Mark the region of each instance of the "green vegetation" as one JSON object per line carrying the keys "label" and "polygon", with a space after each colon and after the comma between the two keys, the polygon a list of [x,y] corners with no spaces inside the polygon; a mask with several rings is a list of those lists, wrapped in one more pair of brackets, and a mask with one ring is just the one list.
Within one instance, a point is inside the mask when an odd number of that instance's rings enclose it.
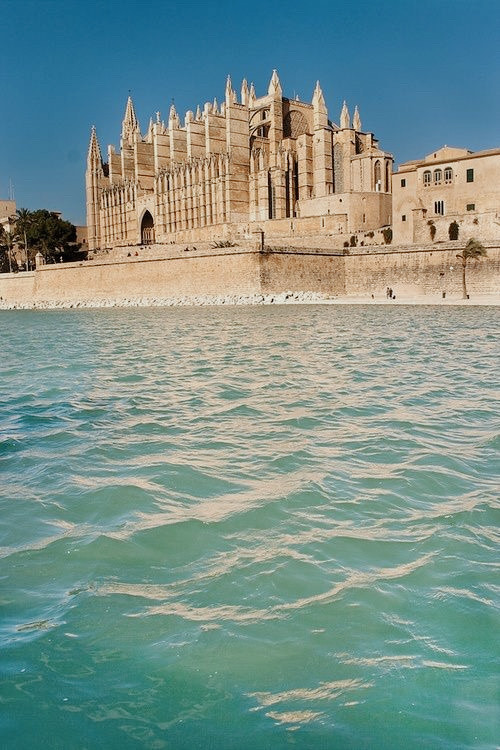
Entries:
{"label": "green vegetation", "polygon": [[466,284],[466,268],[469,260],[478,260],[479,258],[487,256],[487,252],[483,245],[478,240],[471,238],[467,243],[467,244],[462,252],[456,255],[457,258],[461,259],[462,265],[462,277],[463,299],[468,299]]}
{"label": "green vegetation", "polygon": [[69,261],[81,259],[80,245],[76,241],[76,229],[74,225],[60,218],[58,214],[44,209],[32,211],[20,207],[13,217],[9,217],[10,230],[2,227],[0,233],[0,268],[1,272],[20,270],[23,265],[26,270],[33,267],[35,255],[40,251],[47,263],[59,261]]}
{"label": "green vegetation", "polygon": [[385,227],[382,231],[382,232],[384,239],[385,244],[391,244],[393,236],[393,232],[391,227]]}
{"label": "green vegetation", "polygon": [[429,229],[431,241],[433,241],[436,234],[436,227],[433,220],[431,218],[427,223],[429,227]]}
{"label": "green vegetation", "polygon": [[221,248],[235,247],[236,243],[232,242],[229,240],[221,240],[219,241],[214,241],[212,244],[212,249]]}
{"label": "green vegetation", "polygon": [[[18,270],[17,263],[13,251],[16,240],[15,232],[5,227],[0,225],[0,272],[3,273],[10,272]],[[11,221],[10,216],[9,218],[9,224]]]}
{"label": "green vegetation", "polygon": [[450,240],[454,241],[458,239],[459,233],[459,224],[455,221],[454,221],[450,223],[448,231],[449,237]]}

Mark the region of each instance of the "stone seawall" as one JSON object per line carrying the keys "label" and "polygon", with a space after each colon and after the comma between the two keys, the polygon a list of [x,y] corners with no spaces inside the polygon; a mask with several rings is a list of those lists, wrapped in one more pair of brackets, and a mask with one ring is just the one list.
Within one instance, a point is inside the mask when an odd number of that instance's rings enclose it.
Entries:
{"label": "stone seawall", "polygon": [[[347,295],[373,294],[377,296],[385,293],[386,287],[390,286],[398,297],[430,296],[442,296],[443,291],[448,296],[460,296],[462,292],[462,261],[455,256],[463,249],[459,246],[440,248],[432,247],[423,249],[408,249],[397,251],[382,248],[373,253],[352,254],[345,256],[345,289]],[[467,288],[470,295],[500,295],[500,251],[498,247],[487,247],[487,257],[468,262],[466,273]]]}
{"label": "stone seawall", "polygon": [[[422,296],[461,296],[461,261],[455,257],[461,246],[442,248],[402,248],[388,250],[386,246],[367,252],[352,252],[348,256],[323,248],[278,248],[262,253],[252,249],[236,248],[186,252],[166,248],[164,258],[131,257],[118,260],[106,260],[102,257],[94,261],[43,266],[33,273],[0,274],[0,306],[108,300],[169,299],[212,297],[247,297],[278,294],[285,292],[310,292],[340,297],[351,296],[382,297],[389,285],[400,299]],[[500,246],[489,246],[487,258],[470,262],[467,271],[467,285],[471,295],[500,295]]]}

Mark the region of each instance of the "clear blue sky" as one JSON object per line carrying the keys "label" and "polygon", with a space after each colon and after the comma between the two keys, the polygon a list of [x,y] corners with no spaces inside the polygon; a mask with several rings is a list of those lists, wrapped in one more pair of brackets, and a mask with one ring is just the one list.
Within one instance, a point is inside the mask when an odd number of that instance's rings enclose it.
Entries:
{"label": "clear blue sky", "polygon": [[228,72],[238,87],[243,76],[256,83],[257,95],[264,94],[273,68],[278,68],[285,94],[310,100],[316,79],[320,79],[331,118],[336,122],[344,97],[352,110],[358,103],[364,128],[374,132],[383,147],[394,154],[396,163],[419,157],[445,143],[475,150],[500,146],[500,0],[344,0],[227,2],[170,2],[166,0],[101,0],[0,0],[3,29],[0,50],[3,107],[0,122],[0,197],[7,197],[11,179],[18,207],[59,209],[73,223],[85,222],[84,171],[90,128],[95,123],[103,152],[109,142],[118,145],[122,115],[130,88],[144,133],[151,115],[158,109],[166,117],[173,97],[180,114],[216,97],[221,101]]}

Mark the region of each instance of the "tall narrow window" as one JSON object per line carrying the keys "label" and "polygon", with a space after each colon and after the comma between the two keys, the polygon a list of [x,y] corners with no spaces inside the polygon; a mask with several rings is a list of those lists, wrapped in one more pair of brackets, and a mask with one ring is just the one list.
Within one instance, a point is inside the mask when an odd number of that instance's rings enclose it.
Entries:
{"label": "tall narrow window", "polygon": [[[298,165],[298,161],[295,160],[293,170],[293,196],[294,206],[295,208],[295,203],[299,198],[299,186]],[[295,216],[295,209],[294,214]]]}
{"label": "tall narrow window", "polygon": [[291,215],[290,194],[290,168],[285,173],[285,215],[288,219]]}
{"label": "tall narrow window", "polygon": [[275,190],[274,186],[272,182],[271,174],[272,173],[268,172],[268,213],[269,219],[274,219],[276,215],[276,211]]}
{"label": "tall narrow window", "polygon": [[440,169],[436,169],[434,172],[434,184],[438,185],[441,184],[442,178],[442,170]]}
{"label": "tall narrow window", "polygon": [[374,168],[374,173],[375,191],[377,192],[381,192],[382,185],[381,184],[381,168],[380,161],[376,160]]}
{"label": "tall narrow window", "polygon": [[467,183],[470,183],[474,181],[474,169],[470,168],[471,169],[467,169],[466,174],[466,179]]}
{"label": "tall narrow window", "polygon": [[434,213],[437,215],[443,215],[445,214],[445,210],[444,201],[440,200],[434,202]]}
{"label": "tall narrow window", "polygon": [[445,184],[451,184],[453,179],[453,171],[451,167],[446,167],[444,170],[444,180]]}
{"label": "tall narrow window", "polygon": [[424,186],[429,186],[431,183],[431,172],[428,170],[423,173],[423,182]]}

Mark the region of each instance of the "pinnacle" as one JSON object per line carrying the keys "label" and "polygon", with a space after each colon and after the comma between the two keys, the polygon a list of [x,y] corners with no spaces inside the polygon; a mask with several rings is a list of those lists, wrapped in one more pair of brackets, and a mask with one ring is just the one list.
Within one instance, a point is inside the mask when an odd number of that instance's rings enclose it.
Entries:
{"label": "pinnacle", "polygon": [[315,87],[312,100],[313,105],[317,106],[325,107],[325,102],[323,93],[320,84],[319,80],[318,80]]}
{"label": "pinnacle", "polygon": [[362,127],[358,107],[356,104],[353,119],[353,127],[356,131],[360,131]]}
{"label": "pinnacle", "polygon": [[96,129],[95,125],[92,125],[88,152],[87,159],[88,164],[93,164],[97,163],[100,167],[102,164],[102,159],[100,147],[97,136]]}
{"label": "pinnacle", "polygon": [[340,125],[341,129],[350,128],[350,116],[346,101],[344,100],[342,109],[340,117]]}
{"label": "pinnacle", "polygon": [[276,69],[274,69],[272,75],[269,85],[268,94],[274,94],[279,92],[281,95],[281,86],[278,74]]}

